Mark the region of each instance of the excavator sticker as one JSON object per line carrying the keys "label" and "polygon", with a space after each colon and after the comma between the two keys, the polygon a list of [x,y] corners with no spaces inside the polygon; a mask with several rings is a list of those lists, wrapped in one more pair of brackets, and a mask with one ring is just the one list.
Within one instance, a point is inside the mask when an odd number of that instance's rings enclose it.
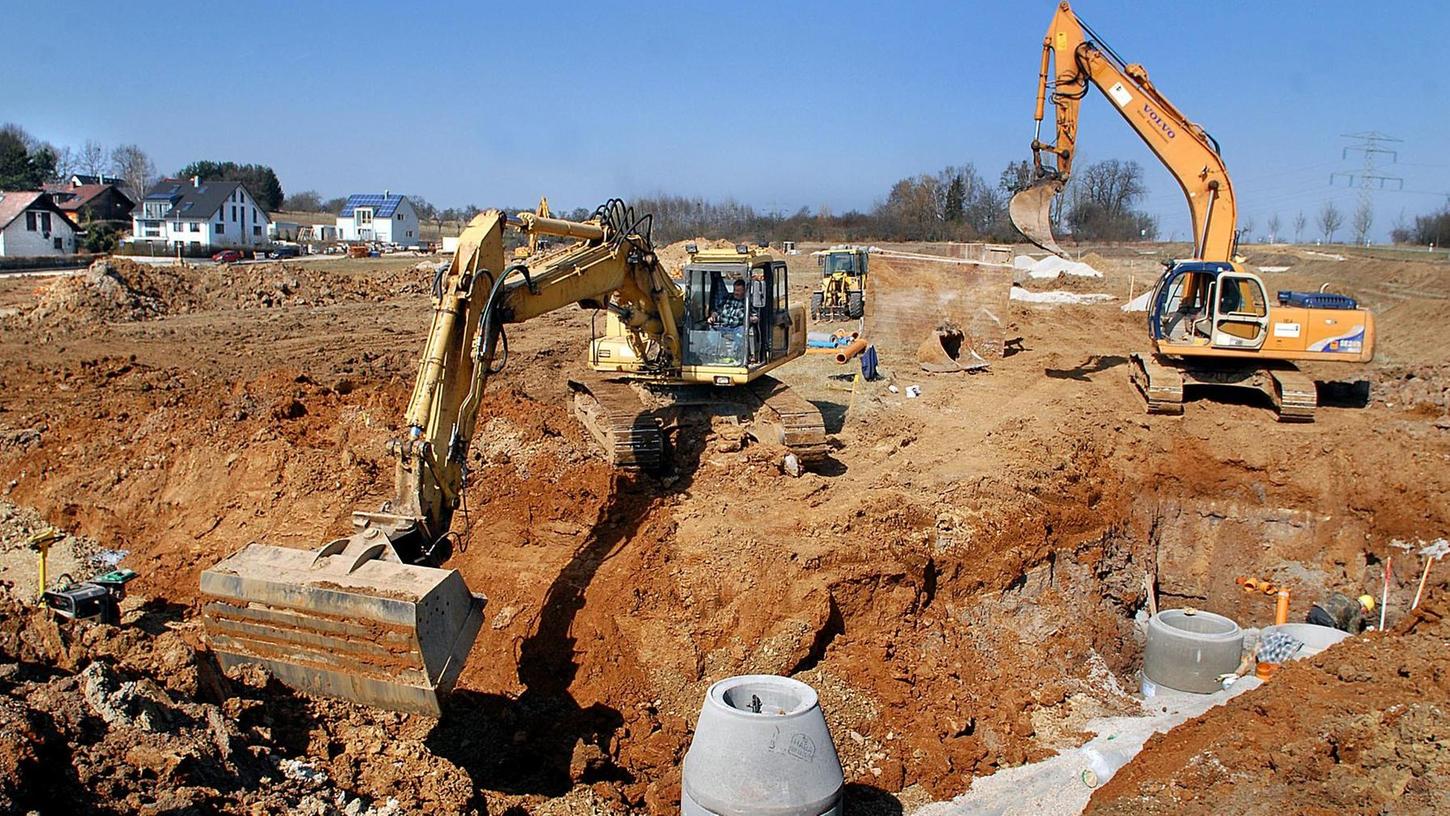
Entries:
{"label": "excavator sticker", "polygon": [[1125,108],[1132,102],[1132,95],[1121,82],[1117,82],[1110,87],[1108,92],[1111,97],[1120,107]]}
{"label": "excavator sticker", "polygon": [[1310,345],[1309,350],[1315,352],[1334,352],[1354,354],[1359,354],[1362,350],[1365,331],[1362,324],[1347,334],[1318,341]]}

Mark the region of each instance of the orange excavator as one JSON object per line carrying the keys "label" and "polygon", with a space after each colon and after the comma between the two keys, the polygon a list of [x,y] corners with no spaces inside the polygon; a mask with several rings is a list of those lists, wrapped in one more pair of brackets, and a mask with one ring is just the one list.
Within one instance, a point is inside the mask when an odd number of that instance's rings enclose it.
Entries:
{"label": "orange excavator", "polygon": [[[1014,224],[1031,242],[1052,253],[1066,256],[1053,237],[1050,208],[1071,177],[1080,105],[1090,86],[1096,87],[1177,180],[1189,202],[1194,242],[1193,258],[1168,262],[1149,298],[1147,311],[1152,354],[1131,354],[1133,381],[1145,397],[1149,413],[1182,414],[1185,385],[1238,386],[1265,392],[1273,402],[1282,421],[1312,421],[1317,403],[1315,382],[1296,368],[1295,361],[1365,363],[1373,358],[1375,331],[1373,315],[1344,294],[1280,291],[1271,300],[1262,279],[1236,262],[1236,205],[1233,187],[1216,141],[1205,129],[1190,120],[1154,86],[1142,65],[1126,63],[1063,2],[1059,3],[1043,43],[1035,112],[1037,131],[1033,143],[1034,181],[1011,199],[1009,211]],[[1041,142],[1041,128],[1049,99],[1054,109],[1055,143]]]}

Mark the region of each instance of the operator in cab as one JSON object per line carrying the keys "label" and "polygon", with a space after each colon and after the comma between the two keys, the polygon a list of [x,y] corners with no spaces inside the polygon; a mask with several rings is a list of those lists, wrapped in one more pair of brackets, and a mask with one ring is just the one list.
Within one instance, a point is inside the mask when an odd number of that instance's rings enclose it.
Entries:
{"label": "operator in cab", "polygon": [[746,282],[742,279],[738,279],[734,281],[731,295],[724,299],[708,319],[709,324],[716,329],[738,328],[744,325],[746,309]]}

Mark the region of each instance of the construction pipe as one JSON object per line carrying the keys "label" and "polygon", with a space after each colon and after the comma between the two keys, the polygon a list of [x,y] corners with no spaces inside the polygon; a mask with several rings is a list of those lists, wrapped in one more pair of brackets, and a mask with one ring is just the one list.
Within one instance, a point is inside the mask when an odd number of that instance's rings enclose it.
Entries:
{"label": "construction pipe", "polygon": [[839,364],[844,364],[863,352],[867,348],[868,344],[866,339],[858,338],[840,350],[836,355],[836,362]]}
{"label": "construction pipe", "polygon": [[1288,619],[1290,596],[1290,591],[1287,589],[1279,589],[1277,595],[1275,621],[1275,625],[1281,626],[1287,623]]}
{"label": "construction pipe", "polygon": [[838,338],[848,338],[854,341],[860,337],[860,331],[850,331],[841,329],[834,332],[834,336]]}

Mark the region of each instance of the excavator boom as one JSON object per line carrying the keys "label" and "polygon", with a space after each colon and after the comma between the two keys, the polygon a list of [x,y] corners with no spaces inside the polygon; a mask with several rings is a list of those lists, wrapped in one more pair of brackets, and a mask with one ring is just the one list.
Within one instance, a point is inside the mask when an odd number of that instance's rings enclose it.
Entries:
{"label": "excavator boom", "polygon": [[[1096,87],[1177,180],[1188,202],[1194,229],[1194,258],[1211,261],[1230,261],[1235,244],[1236,212],[1232,185],[1215,140],[1202,128],[1191,121],[1154,86],[1142,65],[1126,63],[1073,12],[1068,1],[1060,1],[1043,42],[1034,117],[1038,134],[1033,141],[1033,179],[1010,201],[1009,212],[1015,226],[1033,243],[1056,254],[1063,254],[1052,234],[1050,212],[1053,200],[1071,178],[1077,138],[1080,105],[1090,86]],[[1054,142],[1041,142],[1041,130],[1048,102],[1053,106]]]}

